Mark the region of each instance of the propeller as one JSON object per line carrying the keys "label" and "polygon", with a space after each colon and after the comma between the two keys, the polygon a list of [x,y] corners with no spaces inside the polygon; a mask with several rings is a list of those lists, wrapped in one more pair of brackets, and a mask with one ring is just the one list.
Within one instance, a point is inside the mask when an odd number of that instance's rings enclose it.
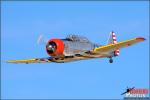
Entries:
{"label": "propeller", "polygon": [[43,36],[45,35],[41,34],[40,34],[37,40],[37,44],[40,45],[38,44],[42,44],[46,45],[48,41],[48,39]]}

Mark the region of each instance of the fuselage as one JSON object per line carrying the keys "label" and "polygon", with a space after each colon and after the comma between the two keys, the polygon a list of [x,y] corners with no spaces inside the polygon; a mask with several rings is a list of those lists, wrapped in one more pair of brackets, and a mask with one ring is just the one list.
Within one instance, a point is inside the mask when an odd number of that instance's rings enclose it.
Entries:
{"label": "fuselage", "polygon": [[64,39],[53,39],[49,40],[46,46],[47,53],[51,56],[59,57],[62,56],[68,56],[81,55],[87,51],[93,50],[95,48],[101,46],[99,45],[91,42],[85,37],[81,37],[77,35],[71,35],[69,36]]}
{"label": "fuselage", "polygon": [[90,42],[91,41],[72,41],[65,39],[63,39],[64,44],[65,46],[63,54],[66,56],[73,56],[78,54],[82,54],[81,55],[87,51],[93,50],[94,48],[98,46],[98,45],[95,44]]}

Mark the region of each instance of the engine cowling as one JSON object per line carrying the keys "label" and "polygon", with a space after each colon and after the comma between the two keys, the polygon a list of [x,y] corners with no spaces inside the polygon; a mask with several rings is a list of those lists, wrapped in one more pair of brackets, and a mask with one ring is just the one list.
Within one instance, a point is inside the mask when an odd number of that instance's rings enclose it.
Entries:
{"label": "engine cowling", "polygon": [[50,40],[49,40],[46,46],[46,50],[48,54],[48,55],[53,56],[58,56],[63,55],[64,49],[64,44],[63,40],[59,39],[52,39]]}

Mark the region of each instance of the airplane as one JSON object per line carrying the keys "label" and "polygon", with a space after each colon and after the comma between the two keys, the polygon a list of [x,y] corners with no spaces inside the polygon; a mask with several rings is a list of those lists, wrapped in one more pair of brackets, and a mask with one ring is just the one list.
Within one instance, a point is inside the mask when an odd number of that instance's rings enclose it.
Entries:
{"label": "airplane", "polygon": [[44,58],[37,58],[18,60],[9,60],[5,62],[12,63],[27,63],[25,64],[34,63],[51,63],[49,62],[62,63],[69,62],[82,60],[86,60],[96,58],[108,58],[110,63],[113,63],[113,57],[119,56],[120,52],[120,49],[130,46],[139,42],[141,42],[145,40],[145,38],[141,37],[134,38],[132,39],[119,42],[116,41],[116,36],[115,32],[111,31],[109,36],[107,45],[101,45],[94,43],[93,44],[90,40],[85,37],[78,35],[73,35],[75,34],[69,35],[63,39],[56,38],[48,40],[46,44],[46,51],[49,56]]}
{"label": "airplane", "polygon": [[129,88],[127,87],[126,91],[120,95],[123,95],[130,92],[131,91],[136,87]]}

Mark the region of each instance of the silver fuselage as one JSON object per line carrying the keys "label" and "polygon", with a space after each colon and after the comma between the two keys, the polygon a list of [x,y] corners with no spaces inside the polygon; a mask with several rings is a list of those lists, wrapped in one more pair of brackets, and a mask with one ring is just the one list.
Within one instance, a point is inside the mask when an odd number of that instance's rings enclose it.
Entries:
{"label": "silver fuselage", "polygon": [[73,56],[77,54],[81,54],[81,55],[87,51],[90,51],[99,46],[101,46],[96,44],[89,42],[91,41],[70,41],[66,39],[63,39],[64,45],[65,45],[64,54],[66,56]]}

